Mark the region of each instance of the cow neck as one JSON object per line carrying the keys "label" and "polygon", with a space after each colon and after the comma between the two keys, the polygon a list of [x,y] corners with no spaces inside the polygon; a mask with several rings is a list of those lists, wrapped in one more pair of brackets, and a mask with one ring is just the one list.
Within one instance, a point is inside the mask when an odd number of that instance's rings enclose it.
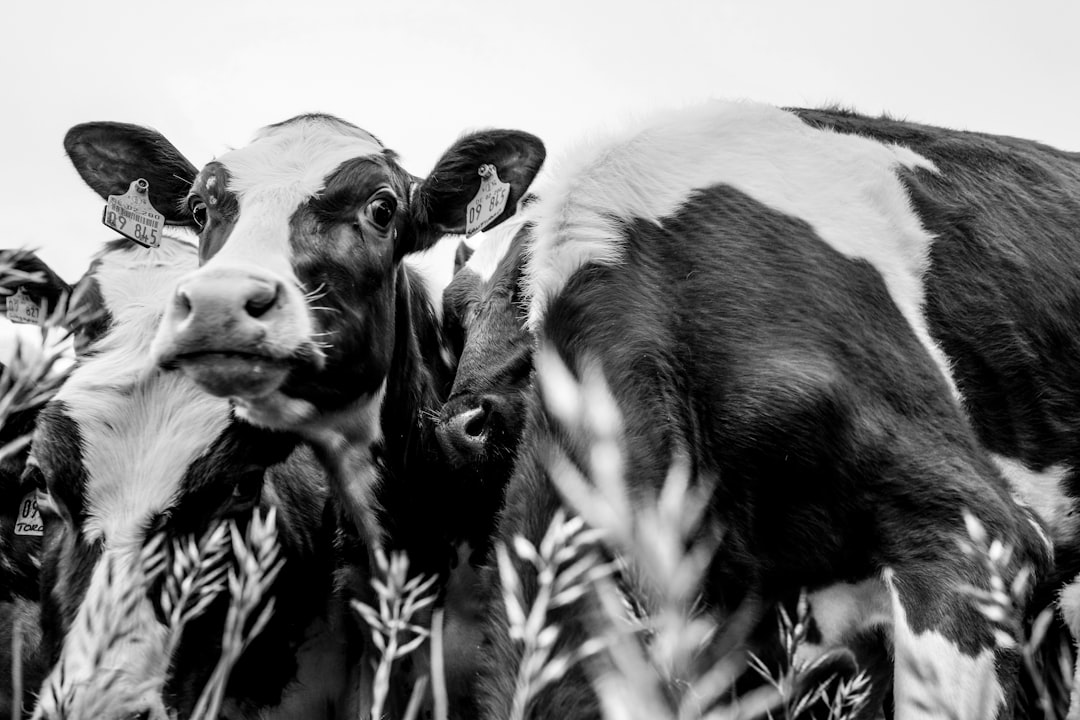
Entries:
{"label": "cow neck", "polygon": [[379,390],[363,397],[346,409],[324,420],[311,438],[335,485],[337,497],[369,547],[411,549],[419,542],[406,524],[390,524],[390,519],[401,517],[403,503],[422,499],[422,483],[438,481],[435,472],[438,461],[433,425],[443,394],[440,384],[451,376],[440,351],[441,333],[433,307],[422,284],[403,265],[396,271],[394,344],[389,372]]}

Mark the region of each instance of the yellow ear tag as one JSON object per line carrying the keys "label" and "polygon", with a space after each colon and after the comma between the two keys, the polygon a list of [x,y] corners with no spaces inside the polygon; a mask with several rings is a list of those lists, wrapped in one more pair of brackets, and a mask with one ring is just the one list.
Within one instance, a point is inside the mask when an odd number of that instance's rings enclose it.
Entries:
{"label": "yellow ear tag", "polygon": [[149,248],[158,248],[164,226],[164,216],[156,211],[150,203],[148,193],[149,184],[145,179],[139,178],[131,183],[127,191],[122,195],[109,195],[102,219],[103,224],[139,244]]}
{"label": "yellow ear tag", "polygon": [[470,237],[483,230],[504,211],[509,196],[510,184],[500,181],[495,165],[485,164],[480,167],[478,171],[481,178],[481,183],[478,193],[467,206],[466,236]]}
{"label": "yellow ear tag", "polygon": [[41,312],[39,305],[27,294],[24,288],[20,287],[15,294],[7,297],[6,302],[6,316],[12,323],[29,324],[40,324]]}

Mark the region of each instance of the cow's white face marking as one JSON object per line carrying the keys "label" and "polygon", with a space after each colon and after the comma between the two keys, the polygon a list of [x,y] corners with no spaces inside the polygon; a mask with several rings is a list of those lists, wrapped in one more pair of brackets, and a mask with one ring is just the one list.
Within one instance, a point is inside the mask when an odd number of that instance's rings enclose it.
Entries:
{"label": "cow's white face marking", "polygon": [[696,190],[726,183],[778,211],[806,221],[824,241],[848,257],[865,259],[879,271],[896,305],[951,384],[948,361],[929,335],[922,313],[924,273],[932,240],[914,212],[896,172],[899,167],[935,170],[932,163],[909,150],[861,137],[812,128],[791,113],[771,106],[747,103],[715,102],[690,110],[664,114],[638,127],[597,142],[595,138],[566,155],[538,192],[541,199],[535,204],[536,238],[527,271],[531,301],[530,326],[535,332],[548,304],[575,271],[587,263],[618,264],[623,252],[619,223],[640,219],[657,222],[677,211]]}
{"label": "cow's white face marking", "polygon": [[270,270],[296,285],[291,263],[289,220],[300,205],[318,194],[324,188],[327,175],[348,160],[381,154],[383,149],[373,136],[362,130],[327,117],[298,119],[281,126],[264,128],[248,146],[229,152],[217,159],[229,172],[228,189],[236,194],[239,206],[238,221],[220,252],[208,263],[250,264]]}
{"label": "cow's white face marking", "polygon": [[974,657],[962,652],[952,641],[935,631],[914,632],[907,620],[907,615],[898,590],[895,575],[891,569],[885,571],[884,578],[891,597],[893,619],[895,715],[899,720],[928,719],[983,720],[996,717],[1006,699],[996,673],[994,648],[987,648]]}

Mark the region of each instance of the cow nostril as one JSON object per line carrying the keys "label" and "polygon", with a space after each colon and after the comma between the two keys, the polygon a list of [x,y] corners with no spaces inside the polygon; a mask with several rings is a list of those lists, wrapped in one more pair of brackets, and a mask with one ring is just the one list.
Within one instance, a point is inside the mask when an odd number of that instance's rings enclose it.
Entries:
{"label": "cow nostril", "polygon": [[478,409],[473,411],[463,428],[464,433],[471,438],[479,438],[486,429],[490,406],[485,400]]}
{"label": "cow nostril", "polygon": [[191,311],[191,303],[189,295],[184,288],[177,288],[174,297],[174,304],[178,315],[182,318],[187,316]]}
{"label": "cow nostril", "polygon": [[128,720],[150,720],[151,716],[151,711],[148,709],[147,709],[134,713],[129,716]]}
{"label": "cow nostril", "polygon": [[262,316],[274,306],[278,299],[280,287],[277,283],[269,285],[260,283],[255,288],[246,301],[244,307],[246,312],[253,318],[258,318]]}

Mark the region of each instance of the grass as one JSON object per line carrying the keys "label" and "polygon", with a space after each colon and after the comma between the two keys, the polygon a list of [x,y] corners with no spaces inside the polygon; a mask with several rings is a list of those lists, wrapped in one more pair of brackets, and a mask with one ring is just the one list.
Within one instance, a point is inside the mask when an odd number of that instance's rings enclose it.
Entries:
{"label": "grass", "polygon": [[[722,720],[763,717],[791,719],[805,716],[812,705],[819,717],[842,720],[855,717],[869,696],[869,682],[864,672],[808,684],[819,668],[798,658],[806,637],[809,606],[805,594],[791,613],[781,610],[776,618],[784,663],[778,669],[741,650],[754,617],[741,611],[725,624],[701,610],[700,594],[708,563],[723,541],[723,531],[706,523],[704,509],[712,486],[708,478],[691,478],[685,453],[676,453],[667,479],[653,498],[632,497],[624,475],[618,410],[597,368],[584,367],[580,382],[553,356],[542,354],[536,359],[544,397],[557,423],[589,443],[588,463],[580,469],[554,445],[547,452],[548,467],[570,511],[557,515],[538,545],[517,537],[510,546],[498,546],[495,555],[512,638],[521,645],[523,657],[515,685],[511,720],[528,717],[531,701],[581,663],[590,674],[605,717],[614,720]],[[275,611],[268,593],[282,566],[273,511],[254,516],[243,533],[231,522],[215,524],[201,537],[152,538],[135,567],[106,567],[113,592],[98,596],[99,608],[86,616],[83,636],[95,639],[84,655],[100,659],[109,646],[124,639],[131,608],[156,587],[166,623],[166,655],[173,657],[188,623],[226,593],[229,602],[220,655],[191,717],[206,720],[218,716],[232,668]],[[428,644],[432,655],[431,676],[417,679],[401,720],[419,718],[431,690],[434,720],[447,720],[449,713],[442,668],[441,611],[431,612],[435,598],[434,580],[409,576],[408,561],[404,555],[379,555],[372,579],[374,604],[354,603],[376,652],[371,706],[357,720],[383,719],[398,662]],[[991,539],[977,523],[969,521],[965,551],[981,563],[990,579],[989,588],[964,588],[993,627],[1000,647],[1016,648],[1035,686],[1040,717],[1056,720],[1065,714],[1051,686],[1071,687],[1072,657],[1060,654],[1049,668],[1039,659],[1054,614],[1047,610],[1028,625],[1018,612],[1031,588],[1028,574],[1009,575],[1011,549]],[[63,381],[57,339],[65,314],[57,307],[42,330],[41,349],[20,349],[0,380],[0,420],[45,402]],[[124,687],[112,669],[100,667],[87,682],[68,674],[60,664],[43,684],[42,702],[61,711],[66,719],[108,717],[134,705],[143,688]],[[576,647],[563,647],[556,612],[586,599],[597,608],[590,638]],[[537,572],[540,590],[532,603],[524,601],[514,559]],[[736,698],[735,683],[749,671],[763,680],[759,688]],[[12,635],[13,689],[18,689],[22,632]],[[27,279],[0,266],[0,284]],[[25,437],[0,451],[17,452],[29,440]],[[160,691],[167,678],[155,678],[153,690]]]}

